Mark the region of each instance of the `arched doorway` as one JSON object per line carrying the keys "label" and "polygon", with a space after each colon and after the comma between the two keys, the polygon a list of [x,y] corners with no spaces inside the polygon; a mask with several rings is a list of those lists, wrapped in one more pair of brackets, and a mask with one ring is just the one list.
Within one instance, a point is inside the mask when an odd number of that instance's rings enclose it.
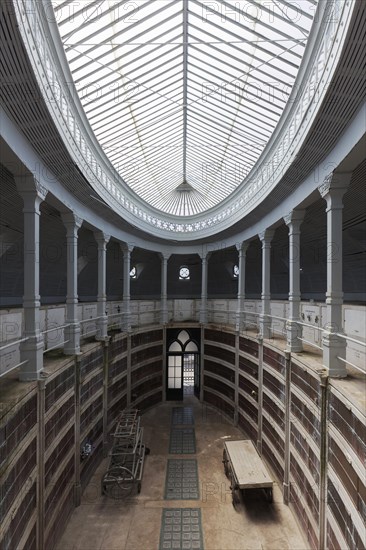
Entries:
{"label": "arched doorway", "polygon": [[193,395],[199,396],[200,382],[200,368],[199,329],[169,329],[167,333],[167,400],[183,400],[184,396]]}

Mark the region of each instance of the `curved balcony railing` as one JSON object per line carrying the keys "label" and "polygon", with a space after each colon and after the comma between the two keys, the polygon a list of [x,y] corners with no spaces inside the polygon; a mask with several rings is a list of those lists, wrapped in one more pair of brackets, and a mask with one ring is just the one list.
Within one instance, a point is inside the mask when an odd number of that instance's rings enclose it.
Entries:
{"label": "curved balcony railing", "polygon": [[[27,339],[22,336],[23,318],[23,309],[16,314],[7,311],[0,312],[2,340],[0,344],[0,377],[14,369],[21,366],[19,348]],[[44,353],[57,349],[62,350],[65,344],[64,329],[69,325],[65,323],[66,305],[41,307],[43,319],[41,329],[44,346]],[[305,344],[318,351],[321,359],[322,343],[322,334],[325,329],[320,311],[325,304],[311,304],[313,316],[308,315],[309,302],[303,302],[301,306],[303,320],[299,320],[298,324],[302,327],[302,336],[298,338]],[[131,300],[131,326],[133,330],[161,324],[161,301]],[[208,323],[231,330],[236,330],[237,314],[237,300],[209,300],[208,309]],[[347,356],[340,359],[348,366],[366,374],[366,341],[353,336],[352,326],[344,326],[345,332],[336,334],[347,341]],[[168,323],[199,323],[200,300],[168,300]],[[271,314],[267,315],[270,320],[271,333],[273,342],[286,339],[286,315],[287,301],[271,301]],[[97,303],[92,303],[79,304],[80,341],[97,335]],[[246,331],[251,338],[259,333],[259,318],[261,314],[261,300],[247,300],[250,308],[243,311],[244,319],[241,329],[243,335]],[[124,316],[121,302],[107,302],[108,330],[122,330]],[[364,311],[364,306],[349,306],[345,303],[344,308],[352,307]],[[365,331],[365,327],[358,327],[361,331]],[[13,322],[16,315],[18,321]],[[277,314],[282,310],[284,314]]]}
{"label": "curved balcony railing", "polygon": [[284,176],[304,141],[321,106],[344,45],[355,2],[321,2],[321,8],[309,39],[308,46],[290,99],[277,127],[255,167],[236,192],[217,207],[202,214],[179,219],[150,207],[131,191],[114,169],[93,135],[75,90],[53,17],[51,5],[35,0],[22,0],[13,4],[20,32],[42,94],[70,156],[98,194],[117,212],[124,218],[146,230],[162,237],[184,240],[187,236],[204,237],[229,227],[249,212],[271,192]]}

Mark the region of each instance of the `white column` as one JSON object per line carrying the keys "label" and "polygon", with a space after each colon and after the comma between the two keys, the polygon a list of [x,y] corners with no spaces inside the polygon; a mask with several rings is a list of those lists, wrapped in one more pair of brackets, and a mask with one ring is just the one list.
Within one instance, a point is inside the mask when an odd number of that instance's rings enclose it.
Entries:
{"label": "white column", "polygon": [[121,249],[123,253],[123,307],[122,330],[129,332],[131,329],[131,321],[130,298],[130,273],[131,269],[130,265],[131,253],[134,247],[126,243],[121,244]]}
{"label": "white column", "polygon": [[300,290],[300,227],[305,214],[305,210],[295,210],[283,218],[289,229],[289,311],[288,320],[286,324],[287,340],[287,349],[292,352],[298,352],[302,351],[302,341],[299,339],[302,335],[302,329],[298,322],[300,318],[301,288]]}
{"label": "white column", "polygon": [[244,328],[245,315],[244,314],[245,292],[245,282],[246,260],[246,254],[249,244],[248,242],[241,242],[236,245],[239,254],[238,259],[238,265],[239,269],[238,282],[237,308],[236,321],[236,330],[240,331],[240,330]]}
{"label": "white column", "polygon": [[108,338],[107,330],[108,328],[108,320],[106,312],[106,255],[107,243],[109,242],[110,236],[101,231],[97,231],[94,233],[98,248],[98,285],[97,308],[97,340],[104,340]]}
{"label": "white column", "polygon": [[260,334],[262,338],[270,338],[270,333],[271,321],[268,316],[270,313],[270,297],[271,299],[270,290],[270,263],[271,241],[275,232],[268,229],[258,235],[262,243],[262,291],[261,295],[262,305],[262,312],[259,318]]}
{"label": "white column", "polygon": [[67,286],[66,309],[66,316],[64,334],[65,341],[64,348],[64,353],[70,355],[80,353],[80,324],[78,318],[78,231],[82,224],[83,220],[71,212],[62,214],[62,219],[66,229],[67,259]]}
{"label": "white column", "polygon": [[338,378],[347,377],[346,364],[342,361],[346,355],[346,340],[336,335],[343,332],[342,310],[343,298],[343,288],[342,273],[343,263],[342,240],[342,222],[343,196],[347,189],[351,178],[351,174],[337,174],[331,173],[319,188],[320,195],[326,200],[327,206],[326,210],[327,216],[327,290],[326,294],[327,314],[327,323],[324,328],[322,341],[323,347],[323,365],[328,369],[330,377]]}
{"label": "white column", "polygon": [[40,331],[40,305],[39,282],[40,256],[40,205],[47,195],[47,190],[36,181],[33,175],[16,177],[17,188],[23,200],[24,228],[24,293],[23,297],[24,321],[23,337],[28,339],[20,345],[20,360],[23,364],[20,369],[20,380],[26,381],[31,380],[37,380],[43,368],[43,354],[44,344],[43,337]]}
{"label": "white column", "polygon": [[209,253],[205,252],[200,254],[202,265],[202,271],[201,294],[201,302],[200,315],[199,320],[201,324],[207,324],[207,287],[208,263]]}
{"label": "white column", "polygon": [[161,322],[163,325],[168,323],[168,315],[167,294],[167,265],[170,255],[171,254],[163,253],[161,255]]}

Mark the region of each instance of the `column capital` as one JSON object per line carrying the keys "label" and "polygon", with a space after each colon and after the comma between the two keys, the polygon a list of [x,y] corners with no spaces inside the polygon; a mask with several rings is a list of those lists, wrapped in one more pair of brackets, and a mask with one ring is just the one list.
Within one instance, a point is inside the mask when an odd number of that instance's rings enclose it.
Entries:
{"label": "column capital", "polygon": [[306,211],[302,209],[295,209],[283,217],[283,219],[285,223],[288,227],[294,224],[298,225],[299,228],[300,226],[303,221],[305,214]]}
{"label": "column capital", "polygon": [[120,247],[123,253],[131,253],[135,247],[134,244],[129,243],[125,242],[121,242],[123,243],[120,243]]}
{"label": "column capital", "polygon": [[81,226],[83,222],[83,219],[73,212],[61,212],[61,216],[64,226],[65,224],[66,229],[74,229],[78,230]]}
{"label": "column capital", "polygon": [[327,199],[327,196],[332,194],[332,191],[337,192],[341,198],[346,191],[349,185],[353,173],[338,173],[332,172],[327,175],[323,182],[318,186],[318,190],[322,198]]}
{"label": "column capital", "polygon": [[30,211],[34,211],[39,213],[39,209],[40,203],[44,201],[47,195],[48,191],[32,174],[21,176],[15,176],[15,181],[18,193],[19,193],[23,200],[24,207],[22,212]]}
{"label": "column capital", "polygon": [[171,256],[171,253],[163,252],[159,253],[159,255],[160,259],[164,261],[168,261]]}
{"label": "column capital", "polygon": [[245,254],[250,244],[250,242],[248,241],[243,241],[235,244],[236,248],[239,253],[241,252]]}
{"label": "column capital", "polygon": [[107,245],[109,241],[111,236],[102,231],[98,230],[94,231],[94,236],[97,243],[101,245]]}
{"label": "column capital", "polygon": [[264,244],[268,244],[271,242],[275,232],[274,230],[267,229],[258,234],[258,236],[262,243]]}
{"label": "column capital", "polygon": [[212,252],[205,250],[207,251],[198,252],[198,254],[200,257],[202,261],[208,261],[210,256]]}
{"label": "column capital", "polygon": [[45,199],[48,192],[48,190],[35,178],[33,174],[29,174],[22,176],[15,176],[15,181],[18,192],[22,195],[28,193],[35,193],[42,202]]}

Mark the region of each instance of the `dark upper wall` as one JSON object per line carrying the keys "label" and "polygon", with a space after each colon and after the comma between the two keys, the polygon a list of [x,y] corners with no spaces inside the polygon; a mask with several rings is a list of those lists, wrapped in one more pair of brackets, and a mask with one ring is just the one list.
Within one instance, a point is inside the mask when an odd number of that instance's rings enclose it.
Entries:
{"label": "dark upper wall", "polygon": [[[22,304],[23,288],[23,230],[22,200],[17,191],[12,174],[0,164],[0,306],[18,306]],[[344,197],[343,224],[343,265],[344,297],[346,301],[366,302],[365,276],[366,270],[366,203],[364,183],[366,179],[366,160],[354,171],[349,188]],[[41,206],[40,229],[40,290],[42,303],[64,303],[66,296],[66,231],[58,211],[45,201]],[[326,202],[320,198],[307,208],[301,228],[301,291],[303,299],[325,300],[326,288],[327,251],[326,238]],[[171,256],[168,262],[168,298],[199,298],[201,294],[201,260],[199,255],[177,255]],[[131,265],[137,265],[138,278],[131,281],[131,298],[149,298],[160,299],[161,261],[157,253],[135,248],[131,255]],[[83,226],[79,231],[78,258],[78,276],[79,296],[81,301],[95,300],[97,295],[97,245],[92,231]],[[231,266],[239,261],[235,247],[212,252],[208,266],[208,297],[235,297],[237,293],[237,281],[232,277]],[[283,223],[275,232],[271,249],[271,292],[273,298],[286,299],[288,291],[288,229]],[[123,257],[119,243],[112,240],[107,245],[107,299],[121,299],[123,286]],[[261,244],[258,238],[251,242],[246,255],[246,296],[251,299],[260,298],[261,290]],[[179,269],[180,265],[189,265],[191,276],[189,281],[179,281]]]}

